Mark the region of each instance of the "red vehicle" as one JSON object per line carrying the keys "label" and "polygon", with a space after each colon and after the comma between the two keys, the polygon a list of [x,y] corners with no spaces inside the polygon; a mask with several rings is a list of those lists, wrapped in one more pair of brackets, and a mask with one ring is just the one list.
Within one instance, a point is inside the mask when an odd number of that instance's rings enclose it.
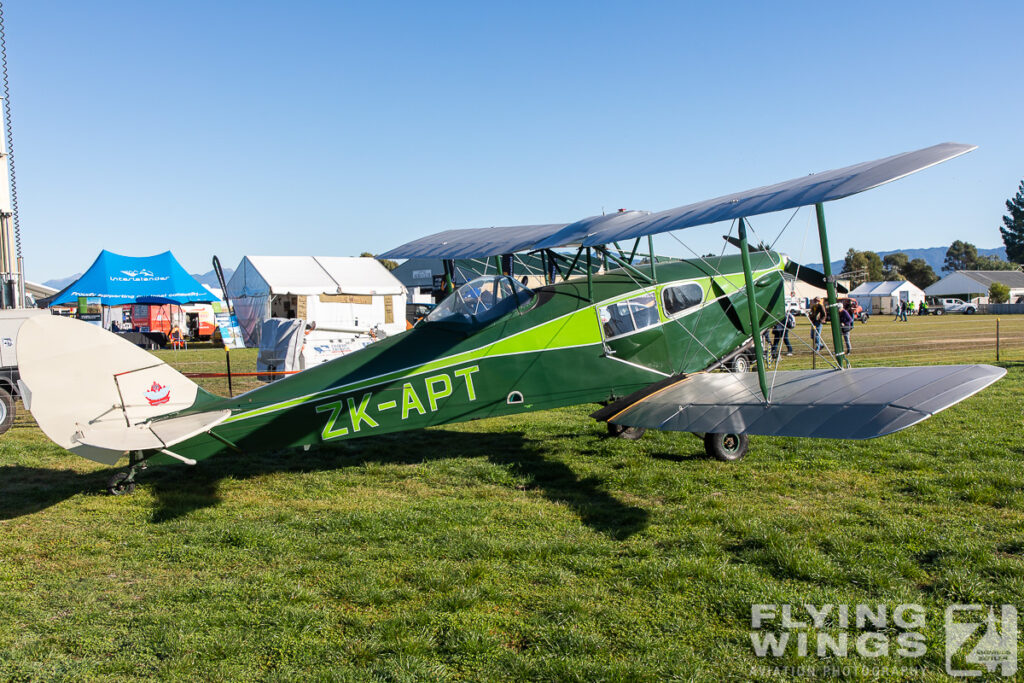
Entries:
{"label": "red vehicle", "polygon": [[849,297],[839,298],[837,301],[841,306],[850,310],[854,320],[858,320],[863,323],[866,323],[870,316],[857,301],[856,299]]}
{"label": "red vehicle", "polygon": [[169,337],[172,328],[176,326],[187,336],[193,339],[207,340],[211,338],[216,327],[212,307],[208,305],[188,305],[184,306],[136,304],[124,307],[130,310],[131,326],[136,332],[157,333]]}

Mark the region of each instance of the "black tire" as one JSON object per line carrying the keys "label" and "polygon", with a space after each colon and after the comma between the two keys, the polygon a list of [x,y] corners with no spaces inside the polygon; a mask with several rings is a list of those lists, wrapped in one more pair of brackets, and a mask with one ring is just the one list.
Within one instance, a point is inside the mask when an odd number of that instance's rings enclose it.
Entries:
{"label": "black tire", "polygon": [[971,315],[975,313],[976,313],[976,309],[972,307],[967,307],[964,314]]}
{"label": "black tire", "polygon": [[731,371],[737,373],[747,373],[750,369],[750,359],[744,354],[739,354],[731,361],[730,366]]}
{"label": "black tire", "polygon": [[618,425],[608,422],[606,424],[609,437],[621,438],[628,440],[636,440],[641,438],[646,432],[646,428],[640,427],[629,427],[622,425]]}
{"label": "black tire", "polygon": [[940,308],[934,311],[934,314],[940,316],[944,314],[944,310]]}
{"label": "black tire", "polygon": [[13,399],[9,392],[0,387],[0,434],[7,432],[13,424],[16,413],[16,407]]}
{"label": "black tire", "polygon": [[118,472],[108,481],[107,492],[111,495],[117,496],[130,494],[134,492],[135,488],[135,482],[127,480],[129,476],[127,472]]}
{"label": "black tire", "polygon": [[741,460],[745,455],[749,445],[749,437],[745,434],[718,434],[708,433],[703,436],[706,453],[717,460],[729,462]]}

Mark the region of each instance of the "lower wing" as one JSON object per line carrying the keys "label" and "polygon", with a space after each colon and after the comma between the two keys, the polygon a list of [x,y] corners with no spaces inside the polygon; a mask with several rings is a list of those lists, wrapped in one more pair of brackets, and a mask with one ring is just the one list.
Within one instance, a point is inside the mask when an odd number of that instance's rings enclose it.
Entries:
{"label": "lower wing", "polygon": [[990,385],[1006,374],[1005,369],[987,365],[954,365],[917,367],[784,371],[776,372],[768,403],[762,397],[756,373],[707,373],[691,375],[637,400],[608,418],[609,422],[626,426],[701,433],[741,433],[761,435],[847,439],[866,439],[886,435],[909,427],[959,402]]}

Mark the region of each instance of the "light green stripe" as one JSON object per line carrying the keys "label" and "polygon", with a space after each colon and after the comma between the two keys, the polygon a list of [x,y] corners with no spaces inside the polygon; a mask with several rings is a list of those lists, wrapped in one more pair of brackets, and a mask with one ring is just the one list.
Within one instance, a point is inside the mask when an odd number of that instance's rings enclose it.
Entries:
{"label": "light green stripe", "polygon": [[[221,424],[226,424],[251,418],[378,385],[412,377],[429,372],[441,370],[482,358],[504,356],[527,352],[576,348],[603,343],[595,310],[600,307],[637,296],[638,291],[657,291],[674,283],[666,284],[634,291],[629,294],[611,298],[579,310],[564,315],[483,347],[420,365],[395,371],[363,380],[234,415]],[[737,275],[742,281],[742,274],[729,273],[722,276],[684,279],[676,282],[701,282],[705,290],[705,302],[697,310],[710,304],[720,297],[708,297],[711,280],[724,281],[734,290],[722,287],[726,297],[740,290],[733,280]],[[780,265],[756,272],[755,280],[779,269]]]}

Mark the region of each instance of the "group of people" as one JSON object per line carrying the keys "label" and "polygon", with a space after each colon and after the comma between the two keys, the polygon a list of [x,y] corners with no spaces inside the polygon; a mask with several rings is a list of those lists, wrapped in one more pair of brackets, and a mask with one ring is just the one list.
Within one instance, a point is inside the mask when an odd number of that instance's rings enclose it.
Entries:
{"label": "group of people", "polygon": [[895,309],[895,316],[894,321],[900,321],[907,322],[908,315],[915,315],[915,309],[917,315],[928,315],[928,307],[926,302],[922,301],[920,305],[916,307],[915,302],[911,301],[901,300],[899,305]]}
{"label": "group of people", "polygon": [[[793,348],[789,338],[789,331],[797,325],[794,311],[787,311],[785,317],[777,322],[772,328],[771,356],[773,360],[778,360],[781,345],[785,344],[787,357],[793,355]],[[811,338],[815,354],[826,347],[821,336],[822,327],[828,317],[826,306],[819,296],[813,299],[807,316],[811,324]],[[852,304],[849,299],[839,310],[839,320],[842,337],[847,355],[852,352],[851,334],[854,326],[854,313]]]}

